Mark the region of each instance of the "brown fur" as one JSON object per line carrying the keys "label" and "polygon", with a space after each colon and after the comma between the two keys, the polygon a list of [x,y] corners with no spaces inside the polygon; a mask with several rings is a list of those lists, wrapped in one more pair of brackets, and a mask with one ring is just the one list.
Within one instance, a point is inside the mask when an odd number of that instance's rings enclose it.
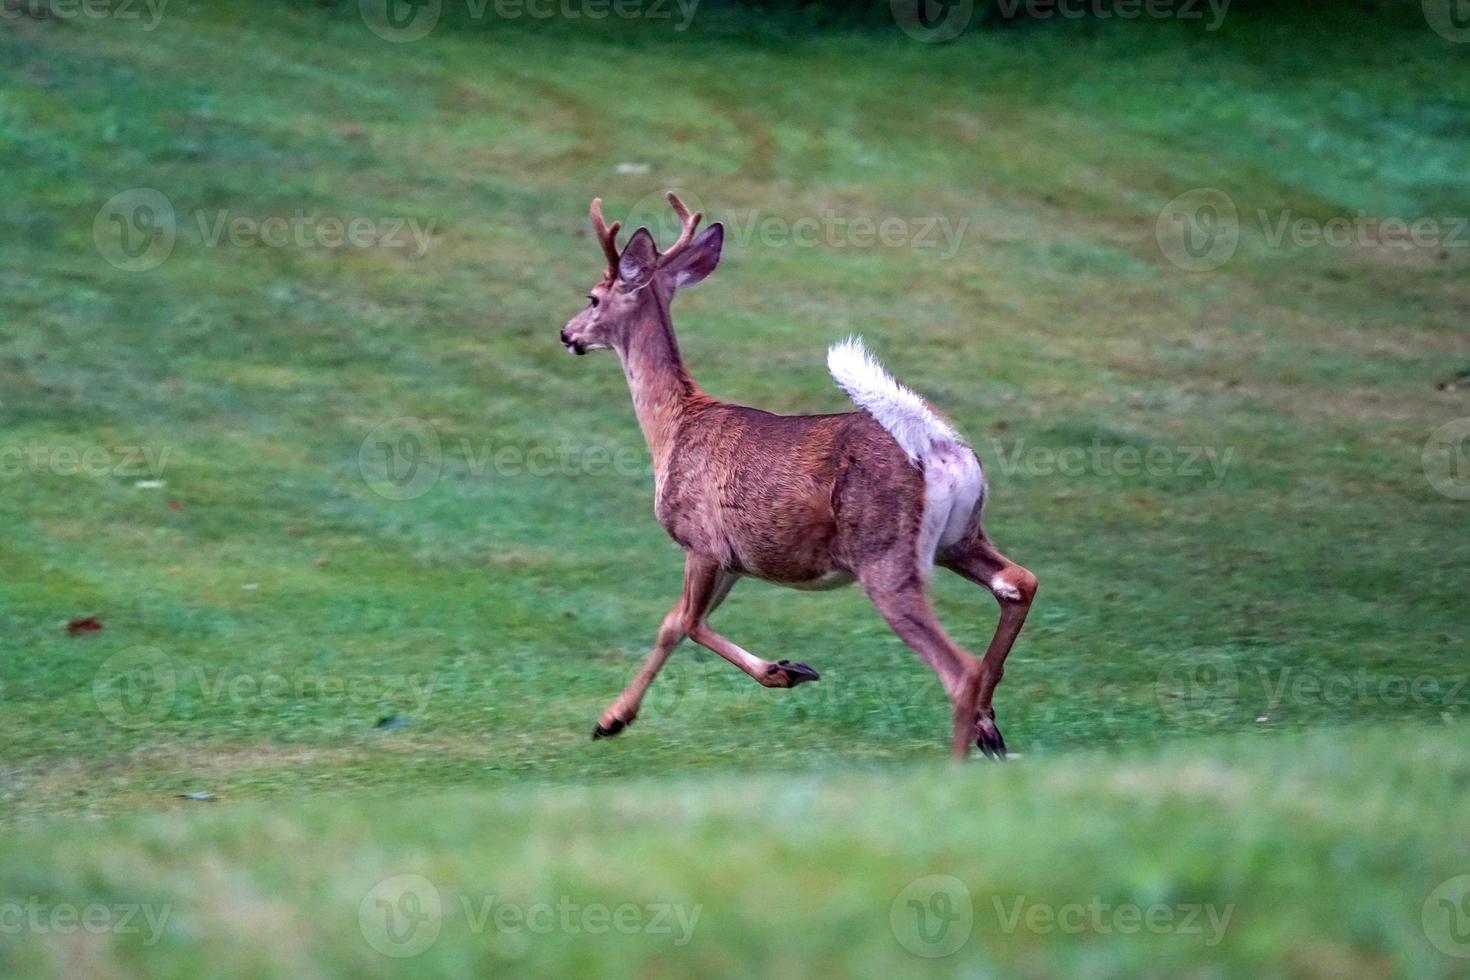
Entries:
{"label": "brown fur", "polygon": [[783,416],[716,400],[701,390],[683,366],[668,309],[680,282],[704,278],[717,262],[722,232],[718,225],[693,239],[699,216],[691,216],[671,197],[686,226],[676,246],[660,256],[641,228],[616,262],[616,225],[607,230],[594,202],[594,225],[609,259],[609,270],[590,294],[594,304],[567,324],[561,339],[574,353],[605,346],[618,352],[655,466],[655,517],[686,553],[685,590],[660,627],[654,650],[627,690],[602,714],[593,737],[615,735],[635,719],[643,695],[674,648],[686,635],[722,656],[768,687],[786,687],[818,678],[806,665],[763,661],[710,629],[707,619],[742,575],[791,586],[823,588],[857,579],[900,638],[937,672],[954,707],[953,752],[963,757],[974,740],[989,754],[1003,755],[1005,745],[994,722],[991,697],[1036,590],[1035,576],[995,551],[980,528],[978,503],[964,540],[935,557],[938,563],[992,591],[1001,603],[1001,620],[982,662],[963,650],[941,628],[923,593],[928,572],[916,548],[925,509],[925,477],[889,433],[866,411],[814,416]]}

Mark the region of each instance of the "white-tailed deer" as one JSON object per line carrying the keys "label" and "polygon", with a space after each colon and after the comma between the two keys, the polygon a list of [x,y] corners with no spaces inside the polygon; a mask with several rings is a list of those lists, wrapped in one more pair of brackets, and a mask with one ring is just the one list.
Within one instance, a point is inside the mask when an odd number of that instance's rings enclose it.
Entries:
{"label": "white-tailed deer", "polygon": [[[634,679],[600,717],[592,737],[613,737],[634,721],[646,691],[674,649],[686,636],[723,657],[766,687],[790,687],[819,678],[806,664],[760,659],[711,629],[707,619],[743,575],[801,589],[827,589],[857,581],[890,627],[938,676],[953,706],[952,753],[964,758],[973,740],[987,756],[1004,757],[1005,743],[995,723],[992,696],[1038,586],[1035,575],[1001,555],[980,528],[986,486],[976,455],[921,397],[894,381],[855,338],[835,345],[828,352],[828,369],[861,411],[817,416],[782,416],[717,400],[702,392],[682,363],[670,317],[670,303],[678,289],[698,284],[714,270],[722,253],[723,227],[717,222],[696,236],[699,221],[672,192],[667,197],[683,224],[676,243],[660,254],[648,229],[640,227],[619,252],[617,223],[605,225],[599,199],[591,203],[591,219],[608,265],[584,309],[561,330],[561,342],[574,354],[612,348],[622,364],[655,470],[655,517],[686,553],[683,593],[663,620],[652,651]],[[989,590],[1000,603],[1000,620],[982,660],[963,650],[945,632],[926,599],[926,584],[937,563]]]}

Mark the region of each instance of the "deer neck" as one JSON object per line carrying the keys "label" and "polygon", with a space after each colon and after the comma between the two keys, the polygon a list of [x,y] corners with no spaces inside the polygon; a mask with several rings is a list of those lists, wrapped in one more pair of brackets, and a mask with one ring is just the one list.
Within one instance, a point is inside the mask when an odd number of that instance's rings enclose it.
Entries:
{"label": "deer neck", "polygon": [[636,416],[653,458],[655,474],[660,474],[673,446],[680,423],[691,404],[704,395],[684,366],[675,337],[667,304],[652,296],[630,331],[626,344],[617,349],[631,393]]}

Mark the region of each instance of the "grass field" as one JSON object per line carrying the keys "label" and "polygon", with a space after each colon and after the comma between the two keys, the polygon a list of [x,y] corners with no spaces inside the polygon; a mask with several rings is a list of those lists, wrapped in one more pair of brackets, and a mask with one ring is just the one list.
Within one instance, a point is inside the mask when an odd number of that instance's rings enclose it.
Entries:
{"label": "grass field", "polygon": [[[642,974],[932,971],[968,975],[1456,975],[1466,964],[1428,920],[1437,885],[1470,872],[1462,815],[1467,784],[1466,461],[1438,452],[1470,412],[1470,49],[1427,30],[1415,4],[1345,19],[1246,7],[1214,31],[1179,22],[1058,23],[969,32],[950,44],[920,44],[892,28],[809,33],[710,8],[682,31],[665,21],[444,20],[424,39],[392,44],[367,29],[354,4],[177,2],[159,19],[7,16],[0,25],[0,621],[9,640],[0,667],[0,973],[176,976],[613,969]],[[687,364],[711,394],[785,413],[845,410],[822,364],[826,345],[854,331],[972,438],[992,488],[986,523],[1002,549],[1040,576],[1041,591],[996,701],[1017,765],[940,766],[948,717],[941,690],[854,590],[811,596],[743,583],[716,619],[722,631],[759,656],[809,661],[823,680],[790,692],[762,690],[699,647],[681,648],[624,738],[590,744],[590,726],[635,670],[681,583],[681,555],[653,520],[647,456],[614,358],[568,359],[556,335],[600,270],[585,206],[601,193],[611,215],[658,223],[662,189],[678,187],[731,229],[721,269],[674,308]],[[518,901],[703,905],[690,939],[477,928],[458,903],[498,893]],[[1005,927],[992,902],[1083,903],[1235,907],[1221,935]],[[376,881],[405,872],[433,881],[446,904],[442,935],[419,959],[374,948],[358,910]],[[917,956],[888,917],[905,884],[932,874],[955,875],[973,897],[974,936],[950,957]],[[7,927],[6,910],[36,899],[49,907],[136,903],[173,910],[158,934]],[[991,598],[952,577],[935,579],[935,604],[961,642],[982,648],[996,616]],[[1392,221],[1420,231],[1402,247]]]}

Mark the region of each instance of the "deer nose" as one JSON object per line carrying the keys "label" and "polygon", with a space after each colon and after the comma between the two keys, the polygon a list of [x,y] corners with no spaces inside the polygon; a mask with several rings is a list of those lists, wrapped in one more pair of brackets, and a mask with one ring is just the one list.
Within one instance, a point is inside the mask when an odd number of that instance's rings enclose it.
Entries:
{"label": "deer nose", "polygon": [[580,356],[586,352],[586,347],[582,342],[572,339],[567,328],[563,328],[560,334],[560,338],[564,347],[570,352]]}

